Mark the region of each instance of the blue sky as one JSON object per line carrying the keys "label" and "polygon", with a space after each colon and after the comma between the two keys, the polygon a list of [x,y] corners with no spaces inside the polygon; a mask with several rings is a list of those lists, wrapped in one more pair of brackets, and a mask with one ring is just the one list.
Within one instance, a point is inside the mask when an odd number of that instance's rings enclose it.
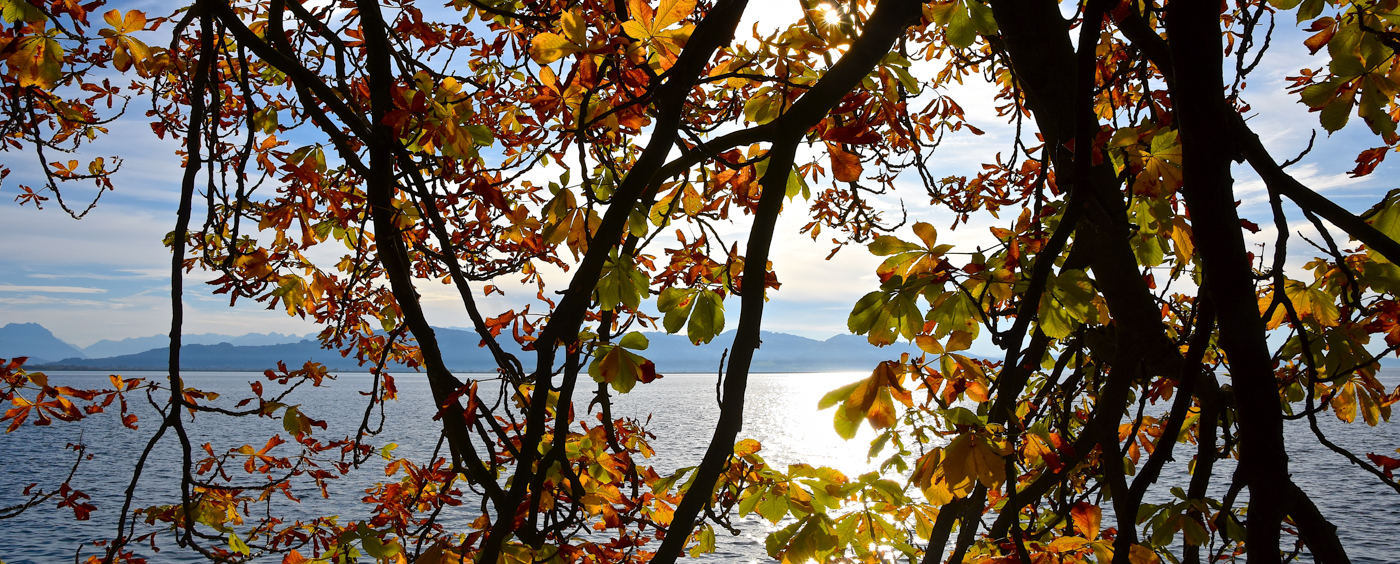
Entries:
{"label": "blue sky", "polygon": [[[12,202],[20,183],[36,183],[34,154],[21,150],[0,154],[0,162],[15,171],[0,187],[0,323],[37,321],[59,337],[82,347],[98,340],[160,334],[168,330],[168,252],[160,242],[173,225],[180,170],[173,142],[155,138],[143,118],[143,101],[137,99],[127,117],[112,126],[112,134],[84,150],[86,157],[120,155],[125,164],[114,180],[116,187],[85,220],[75,221],[51,204],[40,210]],[[1347,179],[1357,151],[1381,144],[1356,117],[1348,128],[1330,138],[1318,127],[1316,117],[1283,91],[1283,78],[1305,67],[1321,65],[1300,43],[1305,34],[1291,25],[1292,14],[1283,14],[1272,47],[1244,93],[1256,112],[1250,122],[1279,161],[1292,157],[1306,145],[1310,129],[1319,129],[1317,148],[1291,171],[1302,181],[1356,212],[1366,209],[1393,186],[1400,157],[1385,162],[1369,178]],[[765,315],[765,329],[822,339],[845,331],[845,319],[855,301],[878,285],[872,272],[880,260],[859,247],[846,247],[830,262],[822,261],[831,248],[828,235],[814,242],[796,232],[802,221],[795,206],[782,221],[773,261],[784,287],[774,295]],[[247,300],[230,309],[226,298],[210,295],[198,274],[186,285],[187,332],[238,334],[253,332],[307,333],[317,330],[312,325]],[[994,116],[989,87],[971,83],[949,93],[963,105],[972,124],[987,131],[981,138],[966,134],[951,136],[939,151],[939,173],[975,175],[979,163],[1009,149],[1014,130]],[[901,196],[914,218],[939,226],[940,241],[957,244],[962,251],[986,241],[991,218],[980,218],[951,232],[946,229],[949,215],[928,211],[921,187],[911,184],[881,204],[897,211]],[[1242,200],[1241,213],[1264,228],[1252,241],[1272,241],[1273,232],[1263,188],[1250,171],[1236,167],[1237,198]],[[452,289],[427,283],[422,288],[432,322],[446,326],[468,325]],[[764,23],[796,17],[796,0],[780,4],[764,3],[748,19]],[[486,314],[520,305],[534,293],[504,283],[508,296],[485,301]],[[1298,267],[1315,253],[1296,237],[1289,265]],[[1311,235],[1313,230],[1295,210],[1288,219],[1295,230]],[[742,240],[748,224],[735,225],[726,235],[727,240]],[[163,10],[162,3],[122,3],[122,7],[140,6],[154,14]],[[551,284],[563,285],[568,280],[556,273],[546,277]],[[730,328],[737,319],[737,304],[731,304]],[[975,351],[991,353],[989,345],[980,342]],[[81,187],[67,197],[80,201]]]}

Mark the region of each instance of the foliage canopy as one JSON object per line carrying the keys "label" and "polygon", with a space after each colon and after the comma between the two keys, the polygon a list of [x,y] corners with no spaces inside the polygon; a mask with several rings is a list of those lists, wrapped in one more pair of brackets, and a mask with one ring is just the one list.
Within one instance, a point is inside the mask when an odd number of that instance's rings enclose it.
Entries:
{"label": "foliage canopy", "polygon": [[[716,528],[751,513],[784,526],[766,539],[770,555],[784,562],[897,560],[932,562],[1197,562],[1246,555],[1249,562],[1279,562],[1296,542],[1321,562],[1348,562],[1334,525],[1290,476],[1282,422],[1306,417],[1320,442],[1398,491],[1395,457],[1342,450],[1318,430],[1321,415],[1378,425],[1400,397],[1376,380],[1377,357],[1400,349],[1400,191],[1358,217],[1291,177],[1250,130],[1242,89],[1280,17],[1308,24],[1307,47],[1328,61],[1289,80],[1329,134],[1358,116],[1381,144],[1360,154],[1353,175],[1368,175],[1397,143],[1400,7],[1395,0],[1086,1],[1077,5],[1044,0],[854,0],[802,7],[804,17],[771,33],[741,37],[745,0],[455,0],[442,7],[412,1],[197,0],[161,17],[70,0],[0,0],[4,149],[38,159],[44,183],[21,187],[20,203],[87,214],[61,197],[72,182],[110,189],[120,159],[68,160],[139,99],[156,134],[181,140],[184,174],[172,248],[172,368],[165,382],[112,378],[110,390],[57,387],[15,358],[3,370],[7,428],[79,419],[117,405],[129,427],[128,395],[164,394],[163,414],[141,460],[172,433],[185,467],[171,505],[132,508],[129,492],[115,536],[90,561],[137,561],[135,542],[173,543],[221,562],[281,554],[284,562],[369,560],[427,562],[665,562],[716,550]],[[869,424],[882,472],[853,477],[813,465],[769,466],[741,434],[746,386],[767,295],[781,286],[768,261],[779,213],[805,214],[804,233],[887,257],[876,271],[880,285],[852,306],[848,327],[878,346],[911,340],[926,354],[889,360],[821,400],[843,437]],[[320,386],[329,375],[318,365],[272,370],[231,408],[183,384],[178,366],[184,276],[211,271],[216,292],[281,308],[321,324],[321,342],[358,357],[376,377],[369,407],[397,398],[390,361],[421,369],[431,386],[446,450],[431,460],[406,460],[373,445],[368,417],[355,437],[324,438],[325,423],[282,401],[294,386]],[[738,320],[723,377],[721,415],[703,459],[673,475],[655,472],[643,423],[610,415],[611,393],[642,393],[658,375],[641,328],[662,329],[707,344]],[[376,516],[364,522],[288,521],[250,506],[308,480],[319,484],[382,456],[393,479],[366,493]],[[952,85],[981,80],[994,87],[999,118],[1017,125],[1009,147],[968,176],[935,175],[942,139],[979,134],[950,95]],[[447,370],[417,288],[448,283],[499,367],[496,378],[463,380]],[[1236,214],[1231,161],[1246,162],[1267,184],[1276,236],[1270,252],[1250,253],[1243,234],[1260,228]],[[261,446],[192,445],[185,429],[199,411],[210,417],[280,418],[283,430]],[[511,277],[536,286],[545,311],[481,311],[476,295]],[[1317,259],[1290,271],[1285,198],[1322,234]],[[952,225],[906,224],[878,203],[890,192],[954,214]],[[990,217],[992,245],[974,251],[939,242],[938,229]],[[1142,503],[1172,457],[1194,459],[1173,503]],[[56,497],[83,519],[93,507],[67,482],[0,517]],[[547,266],[571,272],[567,289],[549,294],[540,273]],[[437,516],[476,510],[469,531],[444,530]],[[725,245],[716,224],[748,224],[748,240]],[[981,337],[1005,351],[996,361],[965,353]],[[598,415],[566,400],[595,384]],[[1241,471],[1223,478],[1215,464],[1235,457]],[[1218,480],[1231,484],[1223,499],[1207,495]]]}

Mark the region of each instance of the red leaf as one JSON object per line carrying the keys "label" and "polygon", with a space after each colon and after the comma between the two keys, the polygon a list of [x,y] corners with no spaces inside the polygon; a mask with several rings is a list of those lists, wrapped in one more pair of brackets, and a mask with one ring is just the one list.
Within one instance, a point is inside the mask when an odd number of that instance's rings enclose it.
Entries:
{"label": "red leaf", "polygon": [[872,144],[878,143],[881,139],[880,135],[872,131],[864,124],[853,125],[829,128],[822,135],[822,139],[838,143],[843,143],[855,145]]}
{"label": "red leaf", "polygon": [[641,372],[638,379],[643,383],[649,383],[661,377],[661,375],[657,374],[654,363],[647,359],[640,367]]}
{"label": "red leaf", "polygon": [[487,182],[480,180],[471,184],[470,188],[472,192],[482,197],[485,202],[505,213],[511,213],[506,200],[498,189]]}
{"label": "red leaf", "polygon": [[1370,460],[1382,469],[1388,478],[1393,478],[1392,471],[1400,467],[1400,459],[1397,459],[1368,452],[1367,456]]}
{"label": "red leaf", "polygon": [[1357,166],[1347,174],[1354,178],[1368,175],[1373,172],[1376,166],[1384,160],[1388,147],[1377,147],[1362,151],[1356,159]]}
{"label": "red leaf", "polygon": [[1246,219],[1240,218],[1240,223],[1243,228],[1248,230],[1252,233],[1257,233],[1261,230],[1258,225]]}

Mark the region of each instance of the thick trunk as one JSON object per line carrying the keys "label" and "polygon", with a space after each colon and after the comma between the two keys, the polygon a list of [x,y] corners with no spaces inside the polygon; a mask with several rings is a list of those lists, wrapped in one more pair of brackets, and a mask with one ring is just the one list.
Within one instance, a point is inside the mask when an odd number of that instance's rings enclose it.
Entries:
{"label": "thick trunk", "polygon": [[1203,2],[1179,2],[1168,6],[1167,21],[1175,83],[1172,93],[1182,147],[1183,195],[1191,216],[1198,256],[1209,277],[1208,293],[1219,312],[1219,344],[1226,354],[1235,394],[1240,430],[1240,467],[1251,491],[1247,523],[1248,563],[1279,563],[1280,524],[1292,499],[1279,398],[1263,324],[1257,309],[1254,280],[1234,203],[1230,155],[1235,154],[1229,136],[1220,134],[1221,125],[1231,123],[1221,98],[1223,83],[1218,4]]}

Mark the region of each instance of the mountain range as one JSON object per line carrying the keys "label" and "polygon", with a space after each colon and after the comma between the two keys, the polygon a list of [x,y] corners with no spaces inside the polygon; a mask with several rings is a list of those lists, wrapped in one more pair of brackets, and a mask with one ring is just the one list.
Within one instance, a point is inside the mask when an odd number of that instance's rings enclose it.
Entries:
{"label": "mountain range", "polygon": [[[0,358],[30,355],[29,367],[50,370],[165,370],[169,353],[167,337],[159,336],[100,342],[82,350],[62,341],[40,325],[11,323],[0,329]],[[260,371],[275,367],[279,359],[294,368],[309,360],[320,363],[332,370],[347,371],[361,369],[355,359],[343,357],[337,350],[322,349],[318,341],[277,334],[235,336],[213,335],[222,341],[203,345],[186,335],[181,351],[181,365],[184,370],[226,371]],[[762,343],[753,360],[753,372],[802,372],[868,370],[880,361],[896,358],[903,352],[917,353],[906,346],[879,348],[869,345],[864,337],[841,334],[822,341],[783,333],[762,332]],[[639,353],[656,363],[659,373],[712,372],[719,370],[721,359],[733,338],[732,330],[718,336],[709,345],[695,346],[683,335],[646,333],[651,346]],[[492,372],[496,365],[474,332],[452,328],[434,328],[448,368],[462,372]],[[156,345],[140,352],[97,357],[93,353],[127,350],[146,345]],[[528,368],[534,355],[514,350]],[[267,342],[280,339],[299,339],[292,342]]]}
{"label": "mountain range", "polygon": [[[9,323],[0,328],[0,358],[30,356],[29,364],[41,364],[69,358],[93,359],[135,354],[158,348],[168,347],[169,337],[160,334],[147,337],[135,337],[118,340],[104,339],[86,347],[79,347],[61,340],[41,325],[36,323]],[[211,333],[203,334],[184,334],[181,341],[187,345],[213,345],[221,343],[248,346],[295,343],[314,336],[310,334],[305,335],[283,334],[273,332],[265,334],[253,333],[237,336]]]}

